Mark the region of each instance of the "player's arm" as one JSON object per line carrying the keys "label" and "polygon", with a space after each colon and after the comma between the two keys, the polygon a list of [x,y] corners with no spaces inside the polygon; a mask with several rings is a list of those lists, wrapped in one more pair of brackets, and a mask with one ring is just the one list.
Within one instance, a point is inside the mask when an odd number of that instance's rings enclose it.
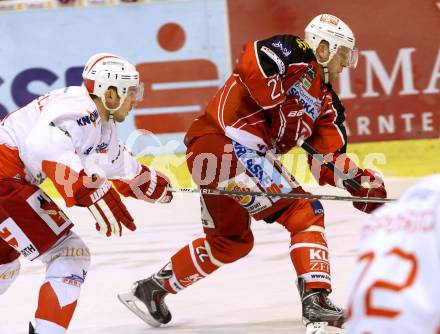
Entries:
{"label": "player's arm", "polygon": [[267,111],[271,121],[268,131],[270,136],[273,140],[277,153],[284,154],[286,153],[296,146],[299,139],[305,140],[311,136],[314,127],[313,120],[307,116],[303,105],[293,96],[288,96],[285,102]]}
{"label": "player's arm", "polygon": [[[344,123],[345,119],[345,110],[337,95],[332,89],[327,95],[324,103],[324,107],[314,125],[314,129],[312,135],[305,141],[317,151],[323,155],[330,161],[340,170],[346,174],[346,178],[343,179],[317,160],[310,156],[308,158],[309,165],[312,173],[319,183],[321,185],[329,184],[346,190],[354,196],[367,197],[375,197],[386,198],[387,194],[383,180],[378,172],[370,169],[362,169],[346,155],[347,137]],[[360,210],[369,213],[381,205],[381,203],[376,203],[354,202],[354,206]],[[359,190],[353,189],[347,182],[348,179],[352,179],[362,186]]]}
{"label": "player's arm", "polygon": [[290,64],[308,62],[315,59],[313,53],[306,43],[298,37],[291,35],[277,35],[266,39],[247,43],[244,48],[234,72],[239,82],[245,86],[256,103],[265,109],[272,108],[281,103],[285,100],[285,92],[282,80]]}
{"label": "player's arm", "polygon": [[109,236],[113,234],[121,236],[122,230],[122,224],[132,231],[136,228],[133,219],[122,202],[118,194],[106,179],[93,175],[87,175],[79,157],[75,150],[74,140],[82,140],[78,128],[71,122],[59,122],[55,120],[48,123],[41,120],[29,134],[26,140],[26,160],[36,170],[41,170],[53,183],[65,201],[67,206],[80,206],[87,207],[96,220],[96,228],[101,232]]}

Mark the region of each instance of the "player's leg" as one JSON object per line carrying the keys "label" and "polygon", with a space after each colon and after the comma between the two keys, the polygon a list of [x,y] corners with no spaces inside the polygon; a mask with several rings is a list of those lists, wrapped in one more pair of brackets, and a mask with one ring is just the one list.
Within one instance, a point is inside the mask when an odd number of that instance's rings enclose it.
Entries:
{"label": "player's leg", "polygon": [[291,237],[290,252],[291,259],[296,270],[298,277],[305,280],[307,289],[320,288],[331,290],[330,267],[328,260],[328,248],[324,233],[324,211],[320,202],[311,200],[302,199],[293,201],[290,205],[276,221],[284,226],[290,233]]}
{"label": "player's leg", "polygon": [[46,273],[45,280],[40,288],[38,302],[38,307],[35,314],[35,332],[41,334],[49,333],[54,334],[64,334],[69,325],[76,307],[80,292],[81,287],[84,281],[90,265],[90,254],[89,250],[82,240],[74,232],[70,231],[66,236],[40,257],[41,261],[46,265]]}
{"label": "player's leg", "polygon": [[[133,291],[134,296],[145,304],[148,309],[148,315],[136,306],[136,300],[129,294],[119,295],[120,299],[125,305],[142,319],[154,327],[171,321],[171,315],[163,301],[168,293],[175,294],[211,274],[221,266],[235,261],[249,253],[253,246],[253,237],[250,228],[250,217],[247,211],[233,198],[222,196],[205,195],[201,197],[202,222],[206,236],[195,239],[175,253],[164,267],[147,279],[136,282]],[[210,151],[214,159],[212,164],[201,173],[206,179],[213,175],[212,179],[204,184],[198,183],[202,187],[217,187],[222,164],[223,144],[230,144],[230,141],[219,135],[216,141],[199,138],[190,148],[193,155],[188,161],[189,168],[193,172],[197,159],[197,154]],[[199,175],[193,175],[195,181],[200,180]],[[225,173],[226,177],[230,177],[229,173]],[[219,144],[215,148],[213,143]]]}
{"label": "player's leg", "polygon": [[[298,285],[303,302],[303,315],[315,322],[314,314],[319,314],[321,318],[325,315],[327,320],[338,319],[338,324],[342,322],[342,310],[331,303],[327,296],[331,290],[330,275],[330,268],[328,260],[328,248],[324,233],[324,215],[323,208],[319,201],[282,199],[272,198],[264,203],[258,203],[257,210],[253,211],[254,206],[247,206],[249,211],[256,220],[264,220],[269,223],[276,221],[282,224],[291,233],[291,245],[290,250],[291,258],[298,275]],[[250,189],[269,192],[274,191],[286,193],[305,193],[304,191],[288,172],[277,164],[273,165],[271,157],[266,157],[256,154],[251,150],[235,143],[234,149],[238,158],[243,166],[247,166],[246,175],[253,176],[253,180],[257,181],[256,187],[252,185],[252,179],[244,183],[251,185]],[[319,310],[312,306],[321,305]]]}
{"label": "player's leg", "polygon": [[[156,273],[146,279],[135,282],[132,293],[119,295],[119,299],[124,304],[144,321],[153,326],[159,326],[171,321],[171,315],[163,300],[169,293],[175,294],[206,277],[225,264],[233,262],[248,254],[253,246],[253,235],[249,228],[250,219],[246,211],[241,208],[233,199],[225,197],[204,196],[202,208],[205,223],[208,215],[211,220],[208,227],[204,224],[205,237],[198,238],[183,247],[172,256],[167,264]],[[139,300],[143,302],[148,309],[148,313],[142,311],[137,305],[133,295]],[[226,207],[229,214],[225,216]],[[219,216],[223,219],[218,220]]]}
{"label": "player's leg", "polygon": [[20,270],[19,253],[14,250],[13,248],[0,238],[0,295],[6,292],[6,291],[12,284],[18,276]]}
{"label": "player's leg", "polygon": [[[74,309],[73,300],[77,298],[77,290],[79,290],[79,284],[74,275],[85,275],[78,268],[88,269],[89,254],[81,255],[81,249],[85,249],[84,245],[74,234],[69,232],[73,224],[52,200],[37,187],[20,180],[0,180],[0,237],[10,246],[29,260],[40,258],[47,266],[46,279],[40,290],[39,302],[36,314],[36,334],[60,334],[65,332]],[[67,288],[60,288],[60,284],[70,286]],[[64,256],[63,251],[70,251]],[[62,291],[68,291],[65,295]]]}
{"label": "player's leg", "polygon": [[332,303],[328,297],[331,290],[331,282],[329,256],[329,252],[325,236],[324,223],[324,211],[320,201],[304,200],[295,200],[283,213],[276,221],[282,225],[290,232],[291,236],[290,256],[298,276],[298,287],[302,302],[303,319],[305,324],[326,322],[329,326],[341,327],[344,321],[343,314],[343,310]]}

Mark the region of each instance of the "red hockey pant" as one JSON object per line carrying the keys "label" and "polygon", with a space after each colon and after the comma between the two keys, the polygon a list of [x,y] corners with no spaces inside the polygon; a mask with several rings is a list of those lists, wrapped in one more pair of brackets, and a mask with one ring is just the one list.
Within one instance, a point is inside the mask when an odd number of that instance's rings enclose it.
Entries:
{"label": "red hockey pant", "polygon": [[[306,288],[323,288],[330,289],[330,269],[328,259],[328,249],[324,234],[324,214],[322,206],[319,201],[304,199],[281,199],[272,203],[262,203],[263,210],[255,210],[257,199],[253,199],[246,196],[233,198],[228,196],[203,195],[201,199],[202,211],[202,222],[204,229],[205,237],[196,239],[178,251],[172,258],[173,277],[166,285],[170,292],[177,292],[210,274],[223,264],[234,262],[248,254],[253,247],[253,235],[250,227],[251,223],[251,217],[269,222],[276,222],[284,226],[291,236],[290,253],[291,259],[298,275],[306,279]],[[195,182],[202,188],[216,188],[227,184],[227,189],[250,189],[245,187],[241,187],[238,175],[245,173],[252,177],[250,172],[237,157],[232,147],[230,139],[221,135],[207,135],[194,140],[189,146],[187,152],[189,156],[187,163]],[[301,187],[291,190],[296,193],[305,193]],[[250,206],[254,212],[249,213]],[[206,159],[200,158],[202,154]]]}

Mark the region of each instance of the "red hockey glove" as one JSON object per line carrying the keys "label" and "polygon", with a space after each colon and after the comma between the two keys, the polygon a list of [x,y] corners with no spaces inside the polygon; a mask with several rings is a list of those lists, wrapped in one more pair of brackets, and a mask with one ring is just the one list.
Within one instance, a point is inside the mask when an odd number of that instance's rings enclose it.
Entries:
{"label": "red hockey glove", "polygon": [[270,111],[271,119],[272,121],[269,133],[274,142],[278,152],[282,154],[286,153],[296,146],[298,139],[307,139],[311,134],[311,127],[306,122],[304,118],[304,107],[295,99],[289,98],[284,103]]}
{"label": "red hockey glove", "polygon": [[[384,182],[379,173],[373,170],[369,169],[364,169],[366,170],[359,169],[357,174],[353,179],[363,187],[360,190],[356,191],[348,185],[346,181],[344,181],[344,185],[351,195],[355,196],[364,197],[370,197],[387,198],[387,193],[385,187]],[[370,213],[376,209],[384,204],[384,203],[353,202],[353,206],[357,209],[366,213]]]}
{"label": "red hockey glove", "polygon": [[118,191],[125,196],[129,196],[149,202],[169,203],[173,198],[172,192],[168,190],[170,183],[168,178],[164,175],[141,164],[142,168],[139,174],[133,180],[113,180],[113,182]]}
{"label": "red hockey glove", "polygon": [[81,206],[88,207],[88,208],[96,220],[96,229],[102,233],[109,237],[113,234],[118,236],[122,236],[122,225],[123,225],[133,232],[136,228],[132,217],[125,206],[122,202],[119,195],[111,186],[107,181],[103,180],[98,188],[88,188],[85,186],[77,191],[75,194],[76,205]]}
{"label": "red hockey glove", "polygon": [[121,236],[122,233],[121,224],[133,231],[136,227],[133,222],[133,219],[122,202],[118,194],[105,179],[94,176],[91,177],[85,174],[83,170],[78,173],[71,169],[70,167],[63,164],[44,160],[42,166],[44,173],[48,176],[64,199],[68,208],[75,205],[88,207],[90,211],[97,221],[96,226],[97,230],[109,236],[113,234]]}

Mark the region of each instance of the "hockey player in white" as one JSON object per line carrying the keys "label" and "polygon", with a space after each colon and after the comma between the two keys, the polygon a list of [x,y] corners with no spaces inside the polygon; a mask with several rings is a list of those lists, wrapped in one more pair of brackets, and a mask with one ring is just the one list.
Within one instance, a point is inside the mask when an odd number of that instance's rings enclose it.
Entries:
{"label": "hockey player in white", "polygon": [[35,330],[30,324],[29,333],[48,334],[62,334],[66,332],[75,309],[81,286],[85,280],[90,262],[89,250],[80,237],[71,230],[73,224],[60,209],[37,185],[47,178],[52,181],[68,206],[76,205],[88,208],[96,221],[96,229],[107,236],[122,234],[122,225],[132,231],[136,228],[133,219],[109,181],[125,196],[130,196],[151,202],[158,201],[165,203],[171,201],[172,195],[167,191],[168,179],[148,167],[140,164],[132,157],[118,138],[115,122],[123,122],[129,112],[142,97],[143,91],[138,72],[127,60],[112,54],[96,54],[89,59],[83,71],[84,85],[55,90],[35,100],[8,116],[0,126],[0,294],[4,293],[17,277],[20,269],[19,255],[29,260],[40,259],[46,266],[46,277],[39,294],[38,306],[35,315]]}
{"label": "hockey player in white", "polygon": [[353,277],[348,303],[348,312],[349,320],[346,333],[353,334],[440,334],[440,175],[435,175],[424,179],[408,190],[399,201],[381,208],[374,212],[362,230],[362,241],[360,253]]}

